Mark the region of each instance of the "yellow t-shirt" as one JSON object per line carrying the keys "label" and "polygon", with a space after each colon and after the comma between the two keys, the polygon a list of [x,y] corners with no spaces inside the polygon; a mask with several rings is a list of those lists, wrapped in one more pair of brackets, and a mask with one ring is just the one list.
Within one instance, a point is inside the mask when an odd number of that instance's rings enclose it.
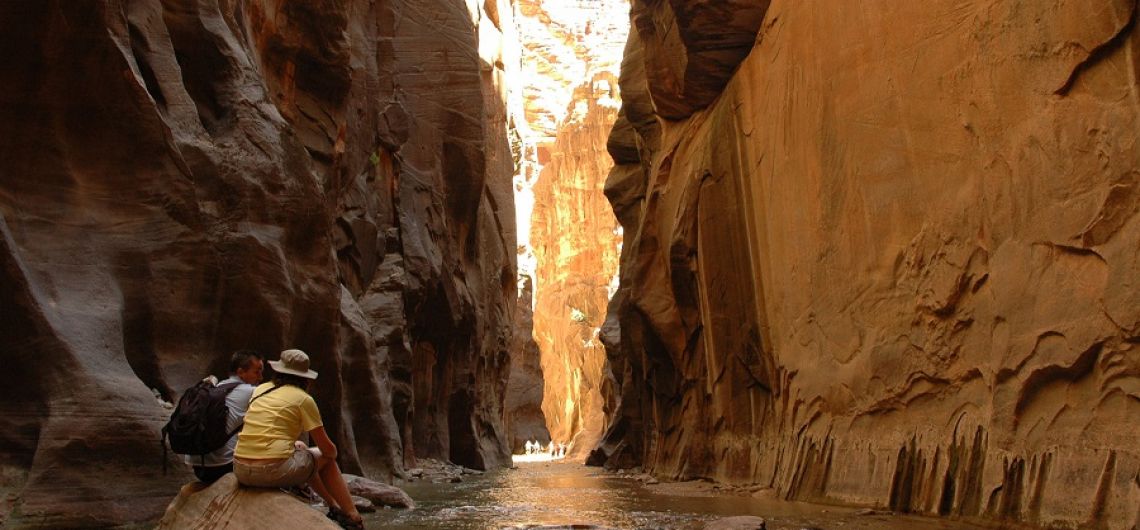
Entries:
{"label": "yellow t-shirt", "polygon": [[303,390],[295,386],[285,385],[261,397],[273,387],[273,383],[266,383],[257,387],[252,394],[251,403],[244,419],[244,425],[239,435],[239,439],[234,451],[236,457],[252,459],[273,459],[290,457],[294,451],[293,443],[304,432],[308,432],[322,425],[319,411],[313,398]]}

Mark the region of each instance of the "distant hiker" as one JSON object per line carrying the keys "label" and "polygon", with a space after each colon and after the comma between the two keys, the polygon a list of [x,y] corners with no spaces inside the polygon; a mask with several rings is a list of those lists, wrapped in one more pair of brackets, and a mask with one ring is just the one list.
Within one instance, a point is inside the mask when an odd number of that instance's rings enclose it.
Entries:
{"label": "distant hiker", "polygon": [[194,475],[202,482],[210,484],[233,470],[233,453],[254,386],[261,382],[263,370],[263,358],[260,353],[250,350],[237,350],[231,357],[229,369],[230,377],[218,383],[213,375],[185,392],[164,432],[175,452],[184,455],[185,462],[193,467]]}
{"label": "distant hiker", "polygon": [[533,446],[531,441],[527,440],[525,444],[525,450],[527,455],[528,455],[532,454],[533,450]]}
{"label": "distant hiker", "polygon": [[[326,433],[316,404],[308,391],[318,374],[311,369],[308,355],[300,350],[292,349],[281,352],[279,361],[268,361],[275,372],[272,382],[261,385],[255,389],[235,451],[234,471],[239,483],[247,486],[277,488],[309,484],[324,500],[329,507],[328,517],[344,528],[363,529],[363,522],[353,502],[346,483],[336,462],[337,449]],[[297,439],[306,432],[317,447],[310,447]]]}

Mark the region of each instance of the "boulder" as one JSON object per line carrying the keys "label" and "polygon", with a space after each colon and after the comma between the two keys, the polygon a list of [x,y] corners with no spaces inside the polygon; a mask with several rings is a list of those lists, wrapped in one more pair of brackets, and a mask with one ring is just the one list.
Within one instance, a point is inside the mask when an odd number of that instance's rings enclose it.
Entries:
{"label": "boulder", "polygon": [[368,500],[376,505],[410,509],[415,508],[415,502],[400,488],[355,475],[343,474],[351,494]]}
{"label": "boulder", "polygon": [[277,489],[241,487],[233,474],[227,474],[210,486],[195,481],[184,486],[179,494],[169,506],[156,528],[162,530],[196,529],[200,528],[256,530],[323,529],[335,530],[340,527],[320,512],[298,499]]}
{"label": "boulder", "polygon": [[372,513],[376,511],[376,507],[374,503],[368,499],[354,495],[352,497],[354,505],[360,513]]}

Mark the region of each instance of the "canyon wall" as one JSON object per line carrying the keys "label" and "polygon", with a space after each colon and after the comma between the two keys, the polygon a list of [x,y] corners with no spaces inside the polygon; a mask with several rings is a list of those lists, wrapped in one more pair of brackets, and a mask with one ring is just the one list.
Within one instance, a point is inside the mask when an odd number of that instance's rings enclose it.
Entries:
{"label": "canyon wall", "polygon": [[508,382],[505,406],[510,449],[513,454],[524,454],[527,442],[537,441],[544,445],[549,444],[551,439],[542,408],[544,389],[544,378],[541,363],[541,353],[533,335],[533,281],[531,275],[521,275],[515,317],[515,326],[511,347],[511,368]]}
{"label": "canyon wall", "polygon": [[544,2],[540,0],[518,0],[519,28],[524,47],[522,88],[524,124],[519,127],[522,150],[520,180],[527,198],[519,201],[521,217],[529,210],[522,204],[534,204],[525,223],[520,221],[520,232],[527,232],[519,269],[534,278],[534,337],[540,350],[544,387],[542,407],[551,440],[571,444],[571,455],[584,455],[600,438],[603,424],[601,389],[605,351],[597,337],[617,269],[619,238],[616,224],[602,190],[612,162],[603,149],[619,108],[617,79],[629,5],[627,0]]}
{"label": "canyon wall", "polygon": [[514,223],[505,75],[518,64],[509,57],[514,28],[510,1],[283,1],[110,0],[95,2],[22,0],[0,2],[0,81],[0,339],[5,370],[0,373],[0,525],[70,527],[139,521],[156,517],[190,474],[178,463],[164,476],[158,434],[180,392],[208,373],[224,374],[231,351],[254,347],[272,357],[289,346],[309,351],[319,376],[314,393],[345,470],[390,480],[418,457],[447,459],[470,467],[489,468],[509,463],[503,412],[516,298]]}
{"label": "canyon wall", "polygon": [[1128,529],[1140,525],[1140,268],[1140,90],[1136,0],[1067,1],[795,2],[785,0],[729,2],[753,17],[733,17],[726,4],[691,0],[636,0],[620,83],[624,106],[608,145],[616,163],[605,188],[624,230],[620,287],[600,336],[607,347],[606,435],[589,462],[616,467],[644,466],[657,475],[760,485],[781,498],[878,506],[897,511],[1020,522],[1041,526]]}

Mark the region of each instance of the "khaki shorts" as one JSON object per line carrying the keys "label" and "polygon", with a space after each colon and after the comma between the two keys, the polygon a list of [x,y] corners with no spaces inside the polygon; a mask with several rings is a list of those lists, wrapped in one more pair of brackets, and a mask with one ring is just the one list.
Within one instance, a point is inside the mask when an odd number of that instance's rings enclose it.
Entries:
{"label": "khaki shorts", "polygon": [[283,460],[273,460],[264,462],[252,463],[247,459],[245,462],[234,460],[234,472],[239,483],[246,486],[263,487],[285,487],[302,485],[308,482],[316,470],[316,458],[308,449],[296,449],[292,456]]}

